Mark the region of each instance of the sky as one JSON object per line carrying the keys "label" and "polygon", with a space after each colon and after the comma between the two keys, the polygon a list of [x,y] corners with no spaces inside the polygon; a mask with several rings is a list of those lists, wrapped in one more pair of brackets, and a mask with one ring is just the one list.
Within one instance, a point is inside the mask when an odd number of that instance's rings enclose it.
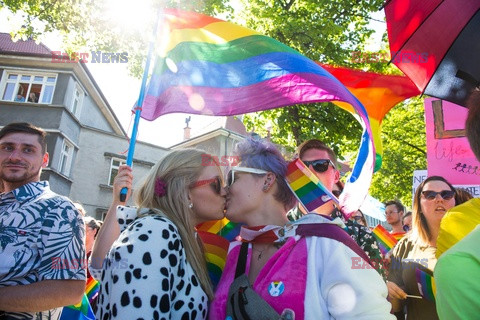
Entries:
{"label": "sky", "polygon": [[[109,63],[105,64],[99,63],[89,63],[87,66],[129,137],[132,131],[133,123],[133,117],[130,110],[138,98],[142,80],[129,76],[126,64],[116,63]],[[182,141],[186,118],[191,116],[190,126],[192,137],[204,132],[205,127],[210,128],[220,121],[220,117],[180,114],[167,114],[151,122],[141,119],[139,125],[138,140],[147,142],[164,147],[169,147]],[[134,17],[143,15],[146,11],[150,10],[147,6],[148,0],[138,0],[133,7],[129,0],[106,0],[111,2],[110,10],[107,14],[113,19],[125,24],[130,28],[142,28],[142,19]],[[19,27],[20,21],[5,9],[0,11],[0,32],[9,32]],[[53,35],[49,35],[40,40],[53,51],[63,51],[61,46],[60,37]],[[385,23],[371,21],[372,27],[379,31],[373,38],[371,42],[373,47],[378,46],[381,36],[385,27]],[[373,14],[375,19],[383,20],[383,11]]]}

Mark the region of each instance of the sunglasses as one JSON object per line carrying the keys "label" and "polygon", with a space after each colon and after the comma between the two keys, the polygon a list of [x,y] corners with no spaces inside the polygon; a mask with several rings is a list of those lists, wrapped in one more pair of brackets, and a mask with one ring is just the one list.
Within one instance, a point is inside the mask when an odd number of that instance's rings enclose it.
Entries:
{"label": "sunglasses", "polygon": [[235,181],[235,172],[239,172],[248,173],[254,174],[263,175],[268,173],[269,172],[261,169],[245,167],[234,167],[228,172],[227,177],[227,185],[228,187],[232,186]]}
{"label": "sunglasses", "polygon": [[354,218],[353,216],[354,220],[359,221],[363,220],[363,217],[361,216],[354,216]]}
{"label": "sunglasses", "polygon": [[219,195],[221,194],[222,184],[222,180],[221,178],[217,176],[217,177],[209,179],[204,180],[200,180],[192,184],[190,188],[192,189],[195,188],[207,185],[209,185],[216,194]]}
{"label": "sunglasses", "polygon": [[426,198],[428,200],[434,200],[438,194],[445,200],[449,200],[453,198],[455,195],[455,191],[448,190],[444,190],[439,192],[432,191],[426,190],[428,191],[423,191],[421,192],[425,199]]}
{"label": "sunglasses", "polygon": [[410,226],[406,225],[405,225],[402,227],[405,232],[408,232],[410,230]]}
{"label": "sunglasses", "polygon": [[314,170],[319,173],[323,173],[323,172],[327,171],[329,165],[331,165],[335,170],[335,166],[333,163],[330,159],[317,159],[319,160],[307,161],[303,161],[303,162],[308,168],[311,164]]}

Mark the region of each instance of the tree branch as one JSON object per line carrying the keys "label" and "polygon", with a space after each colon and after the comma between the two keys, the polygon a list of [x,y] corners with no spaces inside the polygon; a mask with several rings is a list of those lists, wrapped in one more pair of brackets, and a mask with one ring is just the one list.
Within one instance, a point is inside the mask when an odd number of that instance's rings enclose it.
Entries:
{"label": "tree branch", "polygon": [[403,143],[418,151],[424,155],[426,155],[426,152],[417,146],[414,145],[406,141],[403,141]]}

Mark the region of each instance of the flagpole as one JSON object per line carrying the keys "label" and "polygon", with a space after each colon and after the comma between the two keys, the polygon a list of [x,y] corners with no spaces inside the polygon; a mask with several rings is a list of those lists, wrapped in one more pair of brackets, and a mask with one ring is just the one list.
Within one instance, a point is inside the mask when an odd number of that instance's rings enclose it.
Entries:
{"label": "flagpole", "polygon": [[[126,164],[131,167],[133,162],[133,158],[135,147],[138,130],[138,126],[145,94],[145,89],[149,71],[151,59],[155,45],[156,36],[159,20],[161,10],[159,6],[157,13],[157,15],[150,42],[149,47],[146,63],[143,75],[140,91],[137,103],[135,110],[135,114],[131,137],[127,157]],[[126,196],[129,188],[123,187],[120,193],[120,201],[123,202],[126,200]]]}

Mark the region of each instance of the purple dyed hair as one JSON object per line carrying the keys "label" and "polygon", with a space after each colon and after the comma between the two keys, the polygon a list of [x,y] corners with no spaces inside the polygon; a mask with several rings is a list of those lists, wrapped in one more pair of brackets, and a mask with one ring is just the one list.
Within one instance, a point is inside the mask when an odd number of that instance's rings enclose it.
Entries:
{"label": "purple dyed hair", "polygon": [[287,184],[286,180],[287,168],[288,164],[281,153],[273,143],[257,139],[247,138],[236,145],[233,153],[241,158],[241,166],[266,170],[275,174],[278,187],[278,191],[274,196],[276,200],[284,204],[285,208],[288,210],[292,208],[296,205],[296,199],[294,195]]}

